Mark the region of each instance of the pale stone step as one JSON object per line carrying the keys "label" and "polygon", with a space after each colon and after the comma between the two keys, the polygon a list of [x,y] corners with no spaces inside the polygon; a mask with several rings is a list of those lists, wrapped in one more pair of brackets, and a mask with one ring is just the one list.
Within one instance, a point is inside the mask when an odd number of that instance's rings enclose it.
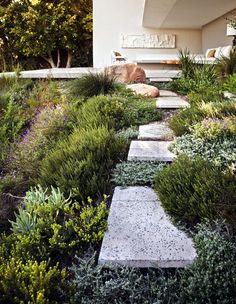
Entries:
{"label": "pale stone step", "polygon": [[149,78],[149,81],[152,82],[171,82],[172,80],[172,78],[164,78],[152,77],[154,78]]}
{"label": "pale stone step", "polygon": [[178,95],[174,92],[167,90],[160,90],[160,97],[178,97]]}
{"label": "pale stone step", "polygon": [[[46,69],[34,70],[24,71],[20,72],[20,78],[29,78],[36,79],[49,78],[47,77],[58,79],[64,79],[77,78],[89,73],[95,73],[102,72],[103,69],[95,68],[90,67],[92,68],[58,68]],[[7,72],[3,73],[0,73],[0,77],[11,77],[16,76],[15,72]]]}
{"label": "pale stone step", "polygon": [[161,205],[157,196],[152,188],[142,187],[130,187],[126,188],[116,187],[112,201],[108,222],[108,229],[104,237],[99,257],[99,264],[118,264],[133,267],[152,267],[159,268],[184,267],[191,264],[196,257],[196,252],[194,248],[192,240],[182,231],[178,229],[172,224]]}
{"label": "pale stone step", "polygon": [[227,91],[223,92],[225,98],[230,98],[236,100],[236,94],[231,93]]}
{"label": "pale stone step", "polygon": [[173,109],[189,107],[190,106],[188,102],[182,98],[180,97],[161,97],[157,98],[157,103],[156,101],[157,108],[168,109]]}
{"label": "pale stone step", "polygon": [[155,70],[145,69],[146,77],[149,78],[176,78],[180,77],[180,70],[174,70],[172,69],[166,70],[160,69],[162,70],[153,69]]}
{"label": "pale stone step", "polygon": [[139,127],[139,134],[138,139],[143,140],[172,140],[174,136],[173,132],[172,131],[166,124],[158,122],[154,122],[147,125],[143,125]]}
{"label": "pale stone step", "polygon": [[132,141],[130,147],[128,155],[128,160],[131,161],[135,160],[152,161],[156,161],[169,162],[173,161],[176,157],[176,155],[169,151],[168,148],[172,142],[170,141]]}

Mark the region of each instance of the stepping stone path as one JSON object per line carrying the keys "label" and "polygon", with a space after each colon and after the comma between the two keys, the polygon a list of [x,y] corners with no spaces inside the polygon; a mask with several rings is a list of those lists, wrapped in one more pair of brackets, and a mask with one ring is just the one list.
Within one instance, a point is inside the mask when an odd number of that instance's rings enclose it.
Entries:
{"label": "stepping stone path", "polygon": [[[162,268],[179,267],[184,267],[192,263],[196,256],[196,252],[194,248],[192,240],[182,231],[176,228],[171,222],[165,212],[156,194],[153,189],[146,187],[128,187],[126,188],[116,187],[112,200],[108,222],[108,229],[104,237],[98,261],[101,264],[116,264],[125,265],[133,267],[158,267]],[[165,141],[167,135],[171,134],[171,130],[163,123],[157,122],[139,127],[139,140],[133,141],[131,143],[127,161],[137,160],[171,162],[177,157],[167,149],[172,141]],[[174,106],[185,105],[186,101],[177,96],[173,92],[161,90],[161,96],[158,100],[164,100],[163,104],[169,102],[169,108]]]}
{"label": "stepping stone path", "polygon": [[128,155],[128,161],[140,160],[147,161],[155,161],[170,162],[174,160],[176,156],[173,153],[168,150],[168,148],[171,143],[170,141],[132,141],[130,147],[130,149]]}
{"label": "stepping stone path", "polygon": [[177,97],[178,95],[174,92],[166,90],[160,90],[160,97]]}
{"label": "stepping stone path", "polygon": [[196,256],[192,240],[183,232],[179,230],[173,225],[164,211],[156,194],[151,188],[143,187],[129,187],[124,189],[116,187],[112,201],[108,223],[108,229],[105,234],[99,258],[99,264],[119,264],[134,267],[158,267],[162,268],[179,267],[184,267],[192,263]]}
{"label": "stepping stone path", "polygon": [[139,127],[139,132],[138,139],[141,140],[172,140],[174,136],[172,131],[166,124],[158,122],[154,122],[147,125],[143,125]]}
{"label": "stepping stone path", "polygon": [[157,108],[164,109],[175,109],[189,107],[189,103],[185,100],[183,98],[179,97],[169,96],[171,97],[161,97],[157,98],[157,103],[156,101]]}

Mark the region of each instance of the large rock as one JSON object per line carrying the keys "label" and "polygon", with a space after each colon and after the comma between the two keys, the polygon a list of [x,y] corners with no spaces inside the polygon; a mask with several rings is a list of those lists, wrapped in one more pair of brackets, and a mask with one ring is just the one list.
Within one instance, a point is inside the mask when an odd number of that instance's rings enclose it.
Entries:
{"label": "large rock", "polygon": [[117,81],[127,83],[133,82],[138,83],[145,83],[146,79],[146,75],[144,69],[137,65],[132,63],[123,63],[125,64],[120,64],[109,66],[111,67],[106,68],[106,70],[111,76],[116,77]]}
{"label": "large rock", "polygon": [[150,97],[159,97],[160,94],[158,89],[154,86],[149,85],[145,84],[139,84],[141,83],[137,84],[131,84],[126,87],[130,89],[137,94],[139,94]]}

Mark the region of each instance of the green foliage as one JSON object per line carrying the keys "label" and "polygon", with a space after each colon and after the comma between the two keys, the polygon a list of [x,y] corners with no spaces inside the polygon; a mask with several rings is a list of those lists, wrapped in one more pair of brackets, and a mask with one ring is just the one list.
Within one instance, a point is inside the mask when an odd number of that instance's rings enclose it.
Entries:
{"label": "green foliage", "polygon": [[205,225],[199,225],[194,240],[198,256],[192,265],[181,270],[176,271],[170,270],[160,272],[149,269],[144,272],[137,268],[133,268],[96,265],[94,256],[81,259],[77,257],[71,269],[73,272],[73,277],[70,282],[71,286],[71,293],[69,296],[69,303],[73,303],[83,304],[87,303],[96,304],[110,303],[129,304],[148,304],[152,303],[175,304],[192,303],[197,304],[201,303],[218,304],[222,303],[227,304],[235,302],[236,296],[235,288],[236,278],[235,274],[236,266],[235,260],[236,256],[236,250],[235,245],[225,232],[225,228],[219,222],[214,229]]}
{"label": "green foliage", "polygon": [[127,148],[127,142],[120,138],[116,137],[114,132],[107,129],[104,125],[103,127],[84,129],[76,128],[68,139],[59,143],[59,145],[43,160],[39,180],[43,185],[53,185],[60,188],[64,191],[69,191],[67,190],[77,188],[77,193],[80,198],[85,199],[90,195],[97,198],[108,191],[110,187],[110,180],[109,182],[110,171],[116,162],[123,158]]}
{"label": "green foliage", "polygon": [[115,128],[117,131],[120,127],[121,121],[123,120],[124,108],[122,100],[114,96],[105,96],[101,95],[89,99],[86,103],[82,105],[78,112],[78,123],[79,127],[83,128],[88,129],[92,127],[95,128],[106,125],[110,128]]}
{"label": "green foliage", "polygon": [[38,114],[33,123],[30,129],[27,129],[22,137],[20,142],[15,146],[10,155],[7,167],[9,172],[17,172],[17,174],[23,175],[27,184],[29,180],[32,180],[38,177],[41,162],[47,154],[51,151],[58,141],[68,136],[72,131],[77,119],[75,114],[76,110],[75,106],[72,104],[65,103],[57,106],[43,108]]}
{"label": "green foliage", "polygon": [[156,100],[145,97],[139,96],[133,96],[135,95],[124,98],[123,99],[124,111],[124,115],[122,121],[120,121],[120,126],[121,128],[133,126],[138,126],[140,125],[149,123],[153,121],[157,121],[161,120],[162,116],[162,114],[160,110],[156,108]]}
{"label": "green foliage", "polygon": [[234,50],[232,50],[229,57],[223,56],[219,59],[217,61],[216,65],[216,69],[220,76],[220,77],[224,78],[235,73],[236,73],[236,51]]}
{"label": "green foliage", "polygon": [[180,60],[182,64],[182,73],[181,77],[175,80],[170,83],[170,89],[178,92],[183,95],[187,95],[188,93],[193,92],[203,91],[207,88],[214,86],[217,91],[217,76],[214,65],[204,64],[198,64],[194,63],[190,55],[189,51],[180,51]]}
{"label": "green foliage", "polygon": [[139,132],[138,128],[136,127],[128,127],[130,128],[120,130],[117,134],[117,136],[119,136],[128,140],[130,140],[137,139]]}
{"label": "green foliage", "polygon": [[41,260],[53,257],[55,262],[57,254],[60,258],[60,262],[73,252],[82,250],[88,246],[97,246],[102,239],[107,226],[106,220],[108,213],[107,207],[105,201],[95,204],[89,197],[86,203],[74,201],[70,198],[66,199],[59,189],[51,188],[51,193],[39,186],[27,192],[22,207],[19,208],[15,221],[11,221],[12,229],[13,234],[9,238],[10,245],[3,255],[7,256],[9,253],[25,260],[32,258],[34,259]]}
{"label": "green foliage", "polygon": [[10,100],[7,105],[5,109],[3,107],[2,112],[1,114],[0,112],[0,139],[1,143],[0,154],[0,169],[8,154],[10,145],[18,136],[25,122],[24,116],[23,118],[22,115],[22,107],[15,103]]}
{"label": "green foliage", "polygon": [[236,269],[235,257],[236,259],[236,249],[235,244],[226,233],[225,228],[218,223],[214,229],[208,226],[203,225],[198,227],[198,232],[194,238],[194,241],[198,256],[193,265],[185,270],[181,271],[181,276],[178,301],[175,303],[190,303],[197,304],[202,303],[219,304],[223,303],[225,304],[234,303],[236,299],[236,293],[235,289],[236,279],[235,273]]}
{"label": "green foliage", "polygon": [[169,122],[169,125],[176,135],[179,136],[190,132],[192,127],[196,124],[201,122],[205,118],[212,118],[216,119],[217,118],[221,119],[228,115],[232,116],[236,114],[236,106],[235,102],[231,101],[226,101],[222,102],[218,102],[204,103],[205,102],[195,104],[188,108],[179,111],[178,114],[172,117]]}
{"label": "green foliage", "polygon": [[222,215],[228,219],[234,228],[236,223],[232,215],[230,219],[227,215],[228,211],[234,212],[236,202],[235,191],[235,176],[229,173],[222,173],[220,169],[209,162],[201,159],[192,160],[189,158],[182,156],[172,164],[166,167],[157,173],[155,180],[155,188],[166,211],[178,221],[184,222],[191,225],[201,220],[209,219],[211,220],[222,216]]}
{"label": "green foliage", "polygon": [[95,263],[95,255],[83,259],[77,258],[71,269],[73,272],[73,278],[71,281],[71,295],[69,299],[69,303],[87,304],[85,303],[96,304],[108,303],[113,304],[118,303],[120,304],[127,303],[147,304],[151,303],[156,296],[156,292],[158,292],[158,279],[154,271],[149,270],[147,275],[142,275],[139,269],[133,269],[125,267],[100,266]]}
{"label": "green foliage", "polygon": [[190,51],[186,49],[184,50],[179,50],[179,58],[181,66],[181,73],[182,77],[186,78],[191,77],[194,73],[195,65],[194,61],[190,56]]}
{"label": "green foliage", "polygon": [[51,268],[45,260],[39,263],[37,261],[29,260],[27,262],[23,262],[19,259],[13,257],[6,261],[1,261],[0,268],[0,297],[1,303],[38,303],[36,304],[56,303],[60,302],[60,289],[65,284],[65,280],[67,275],[65,270],[59,270],[57,265]]}
{"label": "green foliage", "polygon": [[222,91],[222,87],[220,84],[214,85],[210,85],[209,83],[209,86],[200,88],[197,91],[193,91],[188,94],[188,98],[191,105],[198,105],[204,103],[214,103],[225,102],[225,100],[223,97]]}
{"label": "green foliage", "polygon": [[236,95],[236,72],[235,70],[235,74],[229,76],[224,84],[224,89],[232,93],[235,93]]}
{"label": "green foliage", "polygon": [[[74,52],[80,54],[84,53],[83,49],[87,48],[87,52],[90,52],[92,39],[92,0],[77,1],[71,0],[61,0],[56,2],[37,0],[39,1],[11,1],[0,10],[1,16],[1,21],[0,23],[3,61],[5,66],[9,65],[12,66],[14,62],[23,57],[30,58],[39,56],[45,59],[51,67],[60,67],[62,64],[67,67],[70,67],[72,57]],[[66,59],[61,58],[62,51],[67,54]],[[32,41],[36,42],[32,48]],[[8,51],[11,56],[6,56]]]}
{"label": "green foliage", "polygon": [[177,114],[177,115],[172,116],[169,122],[169,126],[174,132],[176,136],[180,136],[186,133],[190,132],[190,127],[196,123],[202,120],[205,116],[203,112],[199,107],[195,106],[191,106],[191,107],[180,110]]}
{"label": "green foliage", "polygon": [[202,122],[195,124],[192,128],[192,133],[195,137],[200,138],[202,138],[212,140],[217,139],[221,137],[228,137],[234,139],[234,136],[236,139],[236,117],[234,116],[232,117],[226,117],[221,119],[217,118],[207,118],[202,121]]}
{"label": "green foliage", "polygon": [[[207,138],[199,138],[195,136],[190,134],[186,134],[176,139],[171,148],[174,153],[181,154],[185,154],[190,157],[193,158],[200,156],[205,159],[213,163],[223,169],[230,168],[234,171],[236,166],[236,156],[235,141],[235,137],[230,138],[224,137],[214,138],[210,140]],[[214,133],[217,132],[213,130]],[[210,137],[211,135],[207,136]]]}
{"label": "green foliage", "polygon": [[89,99],[84,104],[78,112],[79,121],[78,123],[81,128],[86,128],[91,126],[96,127],[103,125],[107,125],[111,128],[118,130],[125,128],[133,127],[161,119],[161,111],[156,108],[156,104],[155,100],[144,97],[138,96],[139,97],[133,95],[121,96],[117,95],[107,96],[100,95]]}
{"label": "green foliage", "polygon": [[94,96],[100,95],[101,94],[105,95],[110,93],[114,91],[115,89],[115,78],[106,72],[92,73],[91,72],[77,79],[70,82],[69,86],[72,96],[77,97],[81,96],[87,98]]}
{"label": "green foliage", "polygon": [[34,86],[27,99],[27,105],[32,108],[46,106],[44,105],[49,105],[53,104],[54,105],[58,104],[62,102],[62,97],[60,91],[60,83],[53,80],[49,78],[50,79],[41,80],[36,82]]}
{"label": "green foliage", "polygon": [[127,162],[123,162],[117,165],[113,173],[113,180],[116,185],[121,186],[133,186],[152,185],[156,174],[163,166],[164,165],[159,162],[136,161],[131,161]]}

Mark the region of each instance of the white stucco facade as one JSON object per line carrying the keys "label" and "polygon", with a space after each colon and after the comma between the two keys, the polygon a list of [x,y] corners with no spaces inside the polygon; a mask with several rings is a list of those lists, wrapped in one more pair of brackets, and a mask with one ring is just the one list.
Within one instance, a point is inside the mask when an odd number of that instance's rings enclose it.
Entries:
{"label": "white stucco facade", "polygon": [[[179,49],[189,49],[192,54],[200,54],[204,52],[206,48],[221,46],[228,44],[231,44],[232,39],[226,36],[226,20],[222,17],[201,27],[203,28],[191,29],[187,28],[181,29],[172,28],[164,29],[144,27],[143,22],[145,5],[147,0],[94,0],[93,5],[94,17],[93,15],[94,23],[93,52],[94,60],[94,67],[103,67],[111,64],[111,51],[114,50],[119,52],[130,60],[135,60],[138,54],[177,54]],[[176,48],[171,48],[160,49],[156,48],[121,48],[121,33],[128,34],[172,34],[176,35]]]}

